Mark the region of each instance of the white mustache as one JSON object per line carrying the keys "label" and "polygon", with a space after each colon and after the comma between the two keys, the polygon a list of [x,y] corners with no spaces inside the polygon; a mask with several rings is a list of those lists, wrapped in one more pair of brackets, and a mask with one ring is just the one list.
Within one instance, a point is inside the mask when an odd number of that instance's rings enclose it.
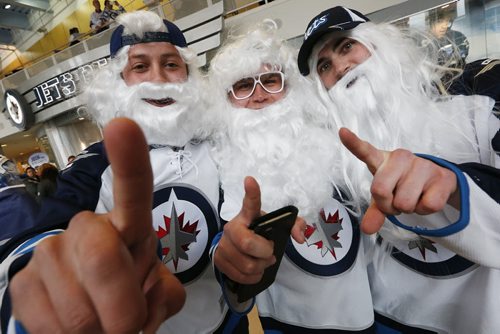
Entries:
{"label": "white mustache", "polygon": [[167,99],[179,100],[180,99],[186,98],[186,92],[183,88],[183,84],[165,83],[167,84],[158,84],[145,82],[135,86],[131,88],[132,94],[136,95],[140,99],[160,100]]}
{"label": "white mustache", "polygon": [[367,76],[371,62],[368,60],[363,63],[356,66],[346,73],[335,85],[332,89],[348,89],[354,86],[357,80],[363,77]]}

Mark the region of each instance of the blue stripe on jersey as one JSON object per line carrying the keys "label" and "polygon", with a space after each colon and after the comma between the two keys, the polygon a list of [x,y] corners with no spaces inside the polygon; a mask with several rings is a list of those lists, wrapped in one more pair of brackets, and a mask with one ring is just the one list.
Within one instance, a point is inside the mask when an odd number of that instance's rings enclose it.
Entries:
{"label": "blue stripe on jersey", "polygon": [[48,231],[40,234],[28,240],[22,244],[14,251],[12,255],[21,255],[26,253],[32,250],[36,244],[37,243],[43,239],[50,236],[56,235],[62,232],[62,230],[54,230],[52,231]]}
{"label": "blue stripe on jersey", "polygon": [[243,315],[240,315],[235,313],[229,312],[230,313],[230,317],[224,329],[223,334],[229,334],[234,333],[235,329],[238,325]]}
{"label": "blue stripe on jersey", "polygon": [[24,327],[19,321],[15,320],[15,333],[18,334],[28,334],[28,333],[25,329]]}

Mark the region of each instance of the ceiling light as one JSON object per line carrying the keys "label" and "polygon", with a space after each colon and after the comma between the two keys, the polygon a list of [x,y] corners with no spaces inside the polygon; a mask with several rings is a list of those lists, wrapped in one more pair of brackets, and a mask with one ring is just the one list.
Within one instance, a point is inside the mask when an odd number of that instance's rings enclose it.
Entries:
{"label": "ceiling light", "polygon": [[7,147],[7,144],[1,144],[1,147]]}
{"label": "ceiling light", "polygon": [[11,4],[5,4],[4,7],[4,9],[10,9],[11,8]]}

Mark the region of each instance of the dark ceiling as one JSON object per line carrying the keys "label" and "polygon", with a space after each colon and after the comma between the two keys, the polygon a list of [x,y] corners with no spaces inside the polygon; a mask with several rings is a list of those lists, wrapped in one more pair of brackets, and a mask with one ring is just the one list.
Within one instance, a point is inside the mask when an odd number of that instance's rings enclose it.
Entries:
{"label": "dark ceiling", "polygon": [[29,18],[34,13],[38,11],[42,12],[46,12],[50,9],[49,0],[18,0],[14,1],[0,1],[0,44],[9,45],[14,45],[14,38],[16,31],[28,30],[32,30]]}

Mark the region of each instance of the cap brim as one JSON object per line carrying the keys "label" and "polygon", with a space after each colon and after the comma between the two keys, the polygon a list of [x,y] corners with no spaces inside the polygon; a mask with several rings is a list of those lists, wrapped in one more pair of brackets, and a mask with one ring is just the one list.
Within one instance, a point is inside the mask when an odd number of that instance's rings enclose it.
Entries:
{"label": "cap brim", "polygon": [[300,73],[304,76],[309,75],[310,71],[308,61],[311,54],[312,50],[318,41],[326,34],[337,31],[339,32],[343,31],[347,31],[351,30],[360,24],[366,22],[355,21],[357,22],[351,22],[347,24],[342,27],[336,26],[325,27],[325,28],[314,32],[302,45],[299,51],[297,60]]}

